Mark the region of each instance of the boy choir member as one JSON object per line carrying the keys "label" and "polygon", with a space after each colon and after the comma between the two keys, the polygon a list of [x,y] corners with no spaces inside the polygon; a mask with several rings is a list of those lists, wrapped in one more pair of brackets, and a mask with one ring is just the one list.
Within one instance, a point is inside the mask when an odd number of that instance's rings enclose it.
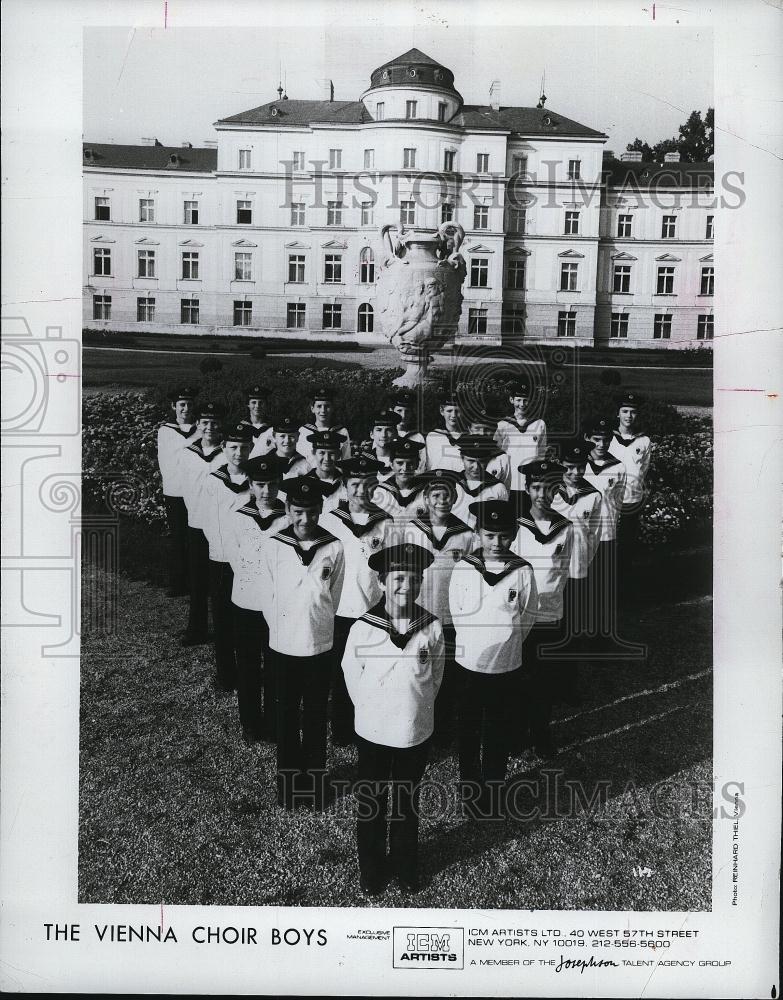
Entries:
{"label": "boy choir member", "polygon": [[391,445],[391,475],[377,484],[372,495],[372,502],[389,514],[398,527],[403,527],[424,511],[423,491],[425,483],[424,477],[416,473],[420,460],[420,454],[424,446],[420,443],[409,438],[396,439]]}
{"label": "boy choir member", "polygon": [[634,578],[628,571],[637,555],[639,540],[639,521],[645,499],[645,482],[651,461],[652,445],[650,438],[638,425],[638,412],[643,402],[637,393],[627,392],[617,400],[617,421],[609,447],[609,453],[622,462],[626,473],[625,487],[618,527],[618,555],[621,565],[623,590],[631,586]]}
{"label": "boy choir member", "polygon": [[318,387],[312,394],[310,398],[310,409],[314,420],[304,423],[299,429],[297,451],[304,456],[310,466],[314,466],[313,444],[310,436],[317,432],[330,432],[337,435],[341,435],[343,439],[341,443],[338,458],[347,459],[351,457],[351,446],[349,433],[346,426],[334,423],[334,396],[332,390],[327,387]]}
{"label": "boy choir member", "polygon": [[521,466],[530,461],[544,457],[547,444],[547,431],[545,421],[531,412],[532,394],[529,384],[525,381],[520,381],[513,389],[508,398],[512,408],[512,415],[499,420],[495,435],[495,440],[499,446],[509,457],[511,480],[508,487],[515,493],[524,489],[523,477],[519,470]]}
{"label": "boy choir member", "polygon": [[461,435],[459,447],[464,469],[456,484],[457,498],[452,513],[472,528],[475,528],[475,516],[469,512],[471,505],[477,502],[487,500],[509,500],[507,487],[489,471],[488,464],[496,452],[496,447],[490,438],[480,435]]}
{"label": "boy choir member", "polygon": [[251,430],[252,438],[251,456],[265,454],[274,448],[272,429],[267,417],[269,390],[259,384],[255,384],[247,389],[246,393],[248,412],[248,417],[241,422]]}
{"label": "boy choir member", "polygon": [[448,469],[461,472],[462,464],[458,446],[459,439],[463,431],[462,406],[456,394],[446,394],[441,396],[439,411],[444,423],[444,427],[432,429],[425,437],[427,469]]}
{"label": "boy choir member", "polygon": [[[418,428],[419,424],[418,414],[419,402],[415,393],[405,389],[399,389],[391,398],[389,404],[390,408],[399,415],[400,419],[396,428],[396,436],[401,440],[405,439],[410,440],[425,446],[425,437]],[[422,447],[417,472],[422,473],[426,467],[426,447]]]}
{"label": "boy choir member", "polygon": [[188,593],[187,562],[187,510],[183,499],[178,464],[181,451],[196,440],[199,432],[195,417],[195,399],[198,391],[190,386],[174,389],[168,396],[173,419],[165,421],[159,428],[157,434],[157,455],[162,484],[163,497],[171,543],[169,563],[169,597],[181,596]]}
{"label": "boy choir member", "polygon": [[274,418],[272,425],[272,433],[273,451],[279,461],[283,478],[294,478],[306,474],[309,470],[307,459],[296,449],[299,436],[299,426],[297,421],[292,417],[284,415]]}

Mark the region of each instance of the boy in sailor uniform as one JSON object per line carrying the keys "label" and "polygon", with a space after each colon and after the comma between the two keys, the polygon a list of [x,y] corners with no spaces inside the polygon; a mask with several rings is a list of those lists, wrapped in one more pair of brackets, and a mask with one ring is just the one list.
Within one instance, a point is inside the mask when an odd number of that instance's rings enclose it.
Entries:
{"label": "boy in sailor uniform", "polygon": [[385,547],[388,532],[392,521],[390,516],[371,502],[370,497],[384,466],[368,457],[360,456],[340,463],[347,499],[341,500],[333,510],[323,513],[320,524],[342,542],[345,558],[345,580],[334,624],[334,654],[331,701],[331,738],[335,745],[344,747],[354,742],[353,706],[347,691],[341,664],[349,631],[358,618],[381,599],[382,593],[376,572],[369,569],[368,560],[373,553]]}
{"label": "boy in sailor uniform", "polygon": [[248,417],[241,421],[250,431],[252,436],[251,449],[251,457],[273,450],[272,428],[267,418],[269,390],[259,384],[255,384],[246,390]]}
{"label": "boy in sailor uniform", "polygon": [[509,486],[511,491],[520,491],[525,487],[519,468],[527,462],[544,457],[547,443],[547,431],[545,421],[531,412],[532,393],[528,382],[521,381],[513,389],[508,399],[513,409],[513,415],[499,420],[494,440],[509,456],[511,479]]}
{"label": "boy in sailor uniform", "polygon": [[318,523],[322,512],[322,485],[316,477],[305,476],[286,481],[286,512],[290,525],[271,535],[260,556],[258,584],[264,616],[269,628],[269,646],[277,681],[277,774],[278,804],[289,811],[298,804],[323,809],[327,803],[326,761],[327,711],[335,618],[343,587],[345,564],[342,542]]}
{"label": "boy in sailor uniform", "polygon": [[477,502],[489,500],[508,500],[508,491],[505,485],[487,470],[488,463],[495,453],[496,449],[493,441],[484,435],[461,435],[459,447],[464,467],[464,471],[457,481],[457,498],[452,513],[472,528],[475,528],[475,516],[469,512],[471,505]]}
{"label": "boy in sailor uniform", "polygon": [[157,454],[162,483],[163,496],[171,544],[169,563],[169,596],[175,597],[188,593],[187,580],[187,511],[182,495],[179,466],[180,452],[198,437],[198,429],[195,419],[195,399],[197,392],[193,387],[181,387],[168,394],[174,419],[162,423],[157,434]]}
{"label": "boy in sailor uniform", "polygon": [[243,467],[248,458],[252,444],[252,433],[246,423],[231,424],[225,432],[223,444],[224,462],[206,478],[201,506],[203,530],[208,543],[209,555],[209,590],[214,630],[216,669],[216,686],[223,691],[234,690],[237,682],[235,645],[231,605],[233,574],[229,560],[232,535],[233,513],[250,499],[249,483]]}
{"label": "boy in sailor uniform", "polygon": [[512,710],[519,696],[518,672],[523,662],[523,644],[534,623],[537,606],[537,591],[534,572],[529,563],[510,552],[517,531],[516,508],[504,499],[474,502],[470,509],[478,530],[479,546],[460,560],[451,576],[449,588],[449,607],[456,632],[457,662],[459,765],[463,808],[469,818],[500,816],[500,791],[506,776],[511,725],[514,721]]}
{"label": "boy in sailor uniform", "polygon": [[312,392],[310,409],[313,416],[313,421],[303,424],[299,429],[299,435],[297,445],[297,451],[304,456],[311,468],[314,464],[313,447],[310,437],[313,433],[330,431],[343,437],[338,458],[347,459],[351,457],[351,446],[349,432],[345,426],[333,423],[334,417],[334,399],[333,392],[327,387],[321,387]]}
{"label": "boy in sailor uniform", "polygon": [[553,496],[562,480],[563,466],[547,460],[533,460],[522,467],[528,499],[517,521],[518,531],[511,551],[530,562],[535,576],[537,596],[536,620],[528,639],[530,663],[526,665],[524,681],[527,686],[523,701],[527,711],[522,734],[523,745],[527,736],[534,747],[543,757],[557,752],[549,731],[556,674],[556,656],[554,650],[563,637],[564,593],[569,574],[573,542],[573,528],[570,521],[556,512],[552,506]]}
{"label": "boy in sailor uniform", "polygon": [[480,436],[489,439],[489,443],[494,445],[486,465],[487,471],[505,486],[509,491],[511,479],[511,467],[508,454],[499,447],[495,441],[495,437],[499,421],[485,412],[482,411],[470,414],[468,432],[472,436]]}
{"label": "boy in sailor uniform", "polygon": [[424,511],[423,489],[425,484],[425,478],[416,472],[420,462],[420,454],[424,446],[420,443],[408,438],[394,440],[391,446],[391,459],[392,475],[378,484],[372,495],[372,502],[389,514],[397,526],[403,526]]}
{"label": "boy in sailor uniform", "polygon": [[[413,544],[397,544],[371,555],[368,566],[378,574],[384,597],[351,627],[342,664],[347,688],[354,705],[358,752],[358,780],[354,790],[357,806],[357,844],[361,887],[369,896],[379,894],[393,875],[404,891],[411,892],[418,890],[418,837],[420,784],[426,764],[434,725],[434,705],[443,674],[444,644],[440,621],[417,603],[423,572],[432,563],[432,553]],[[391,782],[394,806],[392,822],[388,822],[388,790]],[[385,846],[389,837],[389,855]]]}
{"label": "boy in sailor uniform", "polygon": [[[401,440],[410,440],[425,446],[425,437],[418,428],[419,422],[418,416],[419,402],[415,393],[405,389],[400,389],[392,396],[389,404],[391,409],[401,417],[396,428],[397,438]],[[417,472],[422,473],[426,467],[426,450],[424,446],[420,453],[420,458]]]}
{"label": "boy in sailor uniform", "polygon": [[224,463],[225,459],[221,445],[222,437],[221,423],[223,411],[219,404],[204,401],[198,408],[198,438],[181,452],[179,459],[180,481],[188,519],[188,581],[190,601],[187,627],[181,638],[181,646],[201,645],[208,641],[209,547],[203,531],[201,516],[201,503],[204,486],[209,473]]}
{"label": "boy in sailor uniform", "polygon": [[448,589],[454,567],[461,557],[473,549],[476,541],[473,529],[452,513],[457,494],[457,472],[437,469],[426,473],[427,481],[424,491],[425,512],[404,527],[404,539],[422,547],[433,554],[433,561],[424,573],[419,603],[438,618],[442,624],[445,643],[445,668],[443,681],[436,707],[435,727],[437,736],[447,738],[452,729],[455,700],[455,633],[449,609]]}
{"label": "boy in sailor uniform", "polygon": [[249,481],[250,496],[246,503],[234,511],[230,520],[230,536],[225,546],[233,573],[233,582],[231,595],[237,668],[237,692],[239,716],[244,740],[249,744],[263,740],[275,742],[276,720],[276,689],[274,672],[270,661],[268,644],[269,630],[263,614],[263,606],[258,582],[261,553],[270,536],[288,525],[284,506],[277,496],[282,476],[281,466],[274,453],[249,459],[242,468]]}
{"label": "boy in sailor uniform", "polygon": [[299,435],[299,426],[292,416],[282,416],[274,419],[272,428],[274,453],[279,461],[283,478],[294,478],[306,474],[310,468],[304,455],[297,451],[297,443]]}
{"label": "boy in sailor uniform", "polygon": [[427,469],[449,469],[458,472],[462,470],[462,461],[459,453],[458,442],[463,429],[462,406],[456,394],[446,394],[441,397],[439,410],[444,423],[444,428],[435,428],[425,436]]}
{"label": "boy in sailor uniform", "polygon": [[391,466],[392,454],[392,445],[397,436],[397,429],[400,419],[398,414],[392,410],[383,410],[373,415],[371,423],[369,440],[361,444],[361,454],[374,460],[381,466],[378,472],[379,478],[388,478],[393,474]]}
{"label": "boy in sailor uniform", "polygon": [[[333,509],[345,496],[342,480],[338,464],[344,443],[343,436],[332,431],[318,431],[308,435],[307,439],[312,449],[312,467],[304,475],[317,481],[320,485],[324,512]],[[288,477],[281,487],[281,492],[286,493],[288,485]]]}
{"label": "boy in sailor uniform", "polygon": [[638,411],[643,402],[637,393],[628,392],[617,400],[617,423],[609,447],[609,453],[623,463],[626,473],[625,489],[618,527],[618,555],[621,565],[624,590],[632,584],[634,577],[628,572],[637,554],[640,516],[643,508],[645,496],[645,481],[651,461],[652,445],[650,438],[638,428]]}

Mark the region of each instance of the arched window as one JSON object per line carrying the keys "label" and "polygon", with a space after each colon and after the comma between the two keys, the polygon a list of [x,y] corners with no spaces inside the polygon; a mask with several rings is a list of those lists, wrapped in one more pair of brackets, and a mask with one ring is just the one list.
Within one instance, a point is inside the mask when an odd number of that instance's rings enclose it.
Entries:
{"label": "arched window", "polygon": [[359,305],[358,314],[358,332],[363,333],[369,333],[373,332],[374,326],[374,316],[373,307],[367,303]]}
{"label": "arched window", "polygon": [[375,275],[375,268],[373,251],[370,247],[366,247],[361,251],[360,258],[360,283],[366,284],[370,284],[374,283]]}

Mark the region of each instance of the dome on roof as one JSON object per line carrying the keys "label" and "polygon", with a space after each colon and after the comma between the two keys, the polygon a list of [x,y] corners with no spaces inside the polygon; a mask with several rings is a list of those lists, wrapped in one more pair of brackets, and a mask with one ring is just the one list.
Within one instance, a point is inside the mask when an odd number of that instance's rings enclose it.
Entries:
{"label": "dome on roof", "polygon": [[422,84],[450,90],[454,90],[454,76],[451,71],[416,48],[412,48],[403,54],[391,60],[374,70],[371,75],[371,88],[412,84]]}

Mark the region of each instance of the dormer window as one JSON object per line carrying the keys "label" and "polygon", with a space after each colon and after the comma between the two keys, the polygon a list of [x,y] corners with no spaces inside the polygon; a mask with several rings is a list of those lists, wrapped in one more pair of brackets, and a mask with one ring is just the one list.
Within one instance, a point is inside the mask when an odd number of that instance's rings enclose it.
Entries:
{"label": "dormer window", "polygon": [[93,150],[89,148],[84,150],[84,158],[89,161],[93,160],[94,155]]}
{"label": "dormer window", "polygon": [[408,73],[411,78],[415,78],[417,76],[417,72],[415,68],[411,67],[408,71]]}
{"label": "dormer window", "polygon": [[278,114],[278,108],[273,106],[270,112],[272,117],[276,117]]}
{"label": "dormer window", "polygon": [[545,115],[543,118],[543,124],[549,127],[552,123],[551,117],[549,115]]}
{"label": "dormer window", "polygon": [[383,70],[382,75],[382,79],[387,80],[389,79],[389,71],[387,70]]}
{"label": "dormer window", "polygon": [[176,167],[180,162],[178,154],[171,154],[169,157],[169,166],[173,166]]}
{"label": "dormer window", "polygon": [[434,79],[439,82],[442,78],[442,71],[438,69],[435,69],[434,74]]}

